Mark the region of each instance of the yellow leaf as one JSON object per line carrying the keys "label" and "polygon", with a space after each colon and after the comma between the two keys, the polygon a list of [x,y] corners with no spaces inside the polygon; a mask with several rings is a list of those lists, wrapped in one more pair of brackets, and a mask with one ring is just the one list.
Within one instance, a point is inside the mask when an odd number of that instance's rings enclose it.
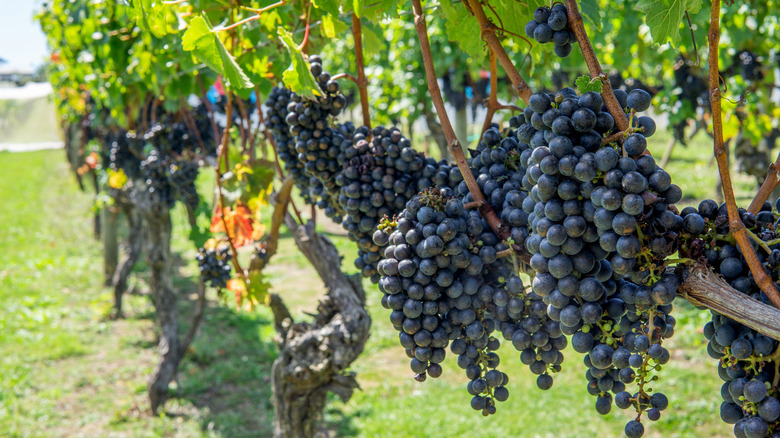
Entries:
{"label": "yellow leaf", "polygon": [[109,176],[108,182],[110,187],[114,189],[121,189],[127,182],[128,178],[123,169],[121,168],[117,171],[109,168],[107,172]]}
{"label": "yellow leaf", "polygon": [[234,170],[237,180],[242,181],[246,179],[246,176],[253,174],[252,168],[241,163],[235,164]]}
{"label": "yellow leaf", "polygon": [[336,31],[335,27],[334,18],[331,14],[326,14],[322,16],[321,23],[322,32],[326,38],[336,38]]}

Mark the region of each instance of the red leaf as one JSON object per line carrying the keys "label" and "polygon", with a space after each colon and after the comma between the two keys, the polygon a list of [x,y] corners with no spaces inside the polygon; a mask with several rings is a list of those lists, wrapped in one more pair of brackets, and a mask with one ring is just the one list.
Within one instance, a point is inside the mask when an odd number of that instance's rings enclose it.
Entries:
{"label": "red leaf", "polygon": [[253,229],[251,212],[249,208],[242,204],[239,204],[234,211],[231,207],[225,207],[221,215],[218,210],[212,218],[210,232],[224,232],[228,234],[236,248],[252,243]]}

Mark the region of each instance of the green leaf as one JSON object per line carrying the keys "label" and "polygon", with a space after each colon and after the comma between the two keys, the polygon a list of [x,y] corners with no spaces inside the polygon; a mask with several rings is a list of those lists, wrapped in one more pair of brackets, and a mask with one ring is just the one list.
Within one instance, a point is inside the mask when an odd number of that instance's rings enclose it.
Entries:
{"label": "green leaf", "polygon": [[291,58],[291,65],[283,72],[282,77],[284,84],[294,92],[302,96],[312,98],[316,96],[321,96],[323,93],[310,71],[307,63],[302,54],[299,46],[294,43],[291,33],[279,26],[278,34],[281,41],[287,49]]}
{"label": "green leaf", "polygon": [[156,2],[152,0],[129,0],[129,7],[127,11],[129,17],[135,21],[139,26],[151,32],[155,37],[160,38],[165,36],[168,32],[167,20],[168,16],[165,5],[160,2]]}
{"label": "green leaf", "polygon": [[185,51],[192,51],[197,58],[205,63],[213,70],[223,76],[228,86],[238,90],[252,88],[253,84],[236,62],[212,28],[204,14],[196,17],[190,21],[189,26],[182,38],[182,46]]}
{"label": "green leaf", "polygon": [[383,17],[393,17],[397,16],[397,13],[399,0],[380,0],[378,1],[374,1],[361,5],[361,9],[362,15],[358,13],[358,16],[362,16],[371,21],[376,22]]}
{"label": "green leaf", "polygon": [[346,24],[338,19],[338,17],[330,14],[326,14],[322,16],[321,23],[321,29],[324,37],[330,39],[335,38],[348,28]]}
{"label": "green leaf", "polygon": [[655,43],[664,44],[670,42],[672,46],[676,46],[679,42],[680,38],[679,28],[685,11],[687,10],[690,14],[697,14],[702,5],[702,0],[639,0],[633,9],[643,12],[646,16],[646,22],[650,30],[651,35]]}
{"label": "green leaf", "polygon": [[329,14],[337,17],[340,13],[339,0],[314,0],[314,6],[318,8],[323,10]]}
{"label": "green leaf", "polygon": [[446,21],[444,26],[447,30],[449,40],[458,43],[462,50],[473,58],[479,59],[483,59],[485,55],[485,45],[481,37],[481,30],[477,21],[466,8],[463,3],[454,4],[451,0],[442,0],[441,5]]}
{"label": "green leaf", "polygon": [[577,78],[575,83],[581,95],[590,91],[595,91],[601,93],[603,89],[603,85],[600,79],[597,78],[593,79],[586,75],[584,75]]}
{"label": "green leaf", "polygon": [[597,31],[602,31],[602,25],[599,5],[597,0],[582,0],[579,5],[582,15],[594,26]]}
{"label": "green leaf", "polygon": [[377,54],[386,53],[385,48],[385,39],[379,36],[381,35],[381,29],[378,29],[380,33],[379,35],[372,29],[368,26],[364,26],[362,29],[363,44],[364,54],[367,58]]}
{"label": "green leaf", "polygon": [[[503,26],[503,30],[510,32],[503,34],[509,38],[514,37],[510,34],[525,35],[525,25],[533,18],[533,14],[536,8],[545,4],[545,2],[536,0],[532,1],[526,6],[525,2],[519,2],[515,0],[498,0],[491,3],[492,9],[484,8],[489,18],[498,26]],[[501,17],[500,21],[495,18],[496,16]]]}

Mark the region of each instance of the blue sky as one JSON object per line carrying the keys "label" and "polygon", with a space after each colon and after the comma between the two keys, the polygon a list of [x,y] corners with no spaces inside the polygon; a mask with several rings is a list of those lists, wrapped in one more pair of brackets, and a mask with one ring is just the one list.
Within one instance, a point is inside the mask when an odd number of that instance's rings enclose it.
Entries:
{"label": "blue sky", "polygon": [[44,36],[38,25],[33,19],[33,12],[40,4],[41,0],[0,0],[1,11],[0,16],[0,57],[9,62],[2,67],[35,68],[42,63],[48,52]]}

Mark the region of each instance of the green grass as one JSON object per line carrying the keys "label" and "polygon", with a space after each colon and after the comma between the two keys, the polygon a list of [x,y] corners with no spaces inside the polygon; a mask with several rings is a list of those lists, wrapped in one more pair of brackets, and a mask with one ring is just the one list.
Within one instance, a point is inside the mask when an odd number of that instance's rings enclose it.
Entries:
{"label": "green grass", "polygon": [[[0,154],[0,310],[0,437],[130,437],[211,436],[234,437],[269,436],[272,432],[269,372],[276,353],[272,340],[274,334],[269,311],[239,312],[212,294],[201,331],[183,364],[167,405],[168,416],[150,417],[144,384],[156,361],[153,309],[146,293],[145,274],[139,268],[130,286],[135,292],[126,299],[126,320],[106,320],[112,300],[110,291],[103,286],[100,245],[92,236],[92,196],[78,191],[60,150],[19,154]],[[594,399],[586,394],[582,356],[570,350],[552,389],[546,393],[535,389],[535,380],[510,346],[503,347],[502,369],[510,375],[510,398],[492,418],[484,418],[469,408],[464,375],[449,356],[443,378],[419,384],[412,380],[407,360],[380,304],[378,289],[366,282],[370,315],[374,322],[364,354],[353,364],[362,388],[346,405],[334,398],[327,408],[326,426],[332,436],[389,437],[512,436],[620,436],[628,414],[615,408],[608,416],[599,416],[593,407]],[[718,419],[720,382],[713,361],[706,356],[701,328],[708,316],[683,302],[677,304],[678,332],[671,341],[674,357],[654,387],[668,394],[671,404],[660,421],[647,427],[649,436],[730,436],[730,428]],[[298,318],[313,309],[323,286],[287,234],[283,234],[279,251],[267,271],[274,290],[283,295]],[[715,195],[716,169],[709,163],[709,140],[701,134],[687,148],[678,146],[667,169],[690,196],[682,204],[696,204],[700,198]],[[193,291],[195,248],[188,242],[185,216],[177,209],[174,216],[174,250],[179,256],[177,288]],[[351,272],[356,247],[341,235],[331,236],[344,255],[344,269]],[[736,177],[737,196],[744,204],[754,183],[748,178]],[[660,157],[666,142],[660,131],[652,153]],[[192,305],[185,299],[182,305],[184,331]]]}

